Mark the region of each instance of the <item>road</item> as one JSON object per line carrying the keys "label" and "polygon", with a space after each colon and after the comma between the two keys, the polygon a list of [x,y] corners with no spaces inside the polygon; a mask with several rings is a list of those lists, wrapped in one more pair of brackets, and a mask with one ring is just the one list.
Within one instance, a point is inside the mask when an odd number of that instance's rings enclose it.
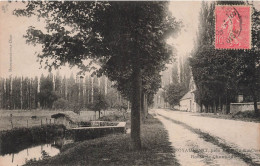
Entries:
{"label": "road", "polygon": [[199,113],[193,113],[183,112],[161,109],[155,109],[157,110],[152,110],[153,114],[163,123],[169,134],[169,139],[175,152],[175,155],[181,165],[188,166],[212,165],[229,166],[256,165],[260,165],[260,123],[238,121],[232,120],[212,118],[199,116]]}

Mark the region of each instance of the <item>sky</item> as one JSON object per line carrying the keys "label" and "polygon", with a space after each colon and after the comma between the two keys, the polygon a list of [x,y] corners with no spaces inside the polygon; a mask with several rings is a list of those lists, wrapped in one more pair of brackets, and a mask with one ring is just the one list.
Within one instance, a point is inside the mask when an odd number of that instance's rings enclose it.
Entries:
{"label": "sky", "polygon": [[[12,11],[16,8],[20,8],[24,6],[24,4],[20,2],[14,3],[0,2],[0,67],[0,76],[5,77],[10,75],[27,76],[31,77],[38,76],[42,73],[47,74],[48,70],[40,69],[40,65],[37,61],[37,55],[36,53],[41,51],[41,47],[37,46],[27,45],[24,37],[22,36],[26,34],[27,27],[31,26],[35,26],[36,28],[40,28],[44,27],[44,22],[40,21],[40,22],[35,18],[19,17],[12,15]],[[182,20],[184,27],[179,34],[177,38],[172,38],[168,39],[168,43],[174,46],[177,50],[178,57],[185,56],[190,52],[193,47],[194,42],[198,25],[198,17],[201,3],[199,1],[191,2],[184,1],[184,2],[176,1],[178,2],[170,2],[169,9],[174,17],[178,20]],[[61,75],[70,75],[72,70],[75,75],[77,71],[76,68],[71,69],[67,67],[63,67],[59,70]],[[12,66],[12,72],[9,72],[10,66]],[[10,57],[12,57],[12,61],[10,64]]]}
{"label": "sky", "polygon": [[183,1],[178,1],[176,2],[170,2],[169,9],[172,13],[173,16],[178,20],[182,21],[184,26],[181,31],[177,38],[172,38],[169,42],[169,44],[174,45],[177,50],[177,56],[185,56],[193,49],[194,41],[196,38],[196,34],[198,27],[198,19],[201,5],[200,1],[191,2]]}

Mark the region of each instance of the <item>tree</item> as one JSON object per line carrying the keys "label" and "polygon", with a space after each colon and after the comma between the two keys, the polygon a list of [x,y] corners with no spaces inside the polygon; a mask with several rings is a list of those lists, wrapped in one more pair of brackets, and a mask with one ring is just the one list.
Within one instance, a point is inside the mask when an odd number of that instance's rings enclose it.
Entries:
{"label": "tree", "polygon": [[252,46],[251,50],[247,50],[242,54],[240,56],[240,62],[241,62],[238,66],[239,72],[240,70],[239,80],[240,84],[244,85],[249,91],[253,99],[254,104],[254,108],[255,114],[259,114],[259,111],[257,107],[257,101],[259,100],[260,96],[259,97],[260,81],[260,43],[259,39],[260,27],[260,11],[258,11],[253,5],[252,7],[252,35]]}
{"label": "tree", "polygon": [[91,109],[95,111],[95,112],[98,111],[99,113],[99,117],[100,119],[101,110],[105,110],[109,107],[108,106],[107,100],[106,100],[104,95],[99,92],[98,92],[95,97],[94,103],[92,104],[91,105]]}
{"label": "tree", "polygon": [[190,59],[190,63],[195,83],[197,87],[197,92],[195,93],[197,101],[201,106],[204,105],[208,111],[209,108],[213,108],[211,110],[215,112],[220,108],[222,109],[223,102],[226,104],[226,112],[229,113],[229,103],[235,100],[235,96],[237,92],[237,85],[238,81],[237,78],[238,72],[236,69],[237,64],[239,61],[237,57],[241,52],[241,50],[216,50],[214,47],[214,29],[215,31],[214,22],[215,24],[214,12],[215,4],[203,2],[200,15],[200,22],[199,26],[198,37],[194,51],[193,49],[192,58]]}
{"label": "tree", "polygon": [[[195,95],[198,103],[205,105],[207,109],[211,107],[214,112],[219,109],[223,110],[223,103],[225,103],[226,109],[226,113],[229,113],[229,107],[230,103],[235,101],[238,94],[244,91],[249,91],[253,98],[255,111],[257,114],[257,102],[258,98],[257,91],[259,87],[260,78],[259,69],[260,60],[259,55],[259,41],[257,36],[259,36],[259,12],[253,6],[252,23],[252,50],[215,50],[214,45],[214,38],[212,34],[214,34],[214,9],[215,5],[214,3],[208,4],[203,1],[200,16],[200,21],[198,35],[198,39],[190,61],[195,82],[197,86],[197,91]],[[245,2],[228,2],[218,1],[217,4],[224,5],[228,4],[230,5],[245,4]]]}
{"label": "tree", "polygon": [[53,107],[55,109],[60,109],[64,110],[69,108],[69,102],[66,100],[62,98],[57,99],[55,102],[54,100]]}
{"label": "tree", "polygon": [[187,93],[187,89],[186,91],[184,84],[180,84],[176,83],[178,84],[174,83],[176,84],[171,84],[166,87],[166,91],[165,98],[168,103],[172,106],[177,105],[179,105],[179,102],[182,97]]}
{"label": "tree", "polygon": [[47,78],[41,77],[40,88],[40,93],[38,95],[41,107],[44,108],[52,108],[53,102],[58,99],[58,95],[53,91],[53,84],[51,76],[49,75]]}
{"label": "tree", "polygon": [[[46,20],[46,24],[47,33],[44,33],[40,30],[30,27],[27,31],[26,39],[28,43],[39,44],[43,45],[42,53],[39,57],[48,67],[58,67],[68,62],[71,66],[76,65],[84,71],[93,69],[92,63],[98,63],[101,67],[97,73],[103,73],[112,81],[116,81],[119,87],[124,87],[127,80],[131,79],[130,85],[131,89],[131,101],[132,105],[131,118],[131,137],[133,142],[133,146],[137,149],[141,149],[140,128],[140,120],[142,79],[143,69],[148,68],[152,71],[162,70],[162,66],[166,63],[172,51],[167,49],[165,40],[169,35],[174,33],[180,28],[179,23],[172,17],[169,14],[166,2],[69,2],[28,2],[26,10],[16,10],[16,15],[24,15],[28,16],[35,15]],[[85,59],[93,59],[89,65],[84,65]],[[46,59],[55,59],[51,62]],[[66,28],[71,27],[71,31]]]}

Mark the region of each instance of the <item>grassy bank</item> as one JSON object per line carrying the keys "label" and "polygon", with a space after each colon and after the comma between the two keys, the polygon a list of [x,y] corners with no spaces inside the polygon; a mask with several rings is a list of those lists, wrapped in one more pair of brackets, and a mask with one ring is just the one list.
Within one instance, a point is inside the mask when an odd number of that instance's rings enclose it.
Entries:
{"label": "grassy bank", "polygon": [[259,124],[260,120],[260,114],[258,115],[257,115],[252,111],[247,111],[243,112],[239,112],[232,114],[222,114],[206,113],[200,113],[199,117],[200,116],[215,118],[226,119],[237,120],[249,122],[258,122]]}
{"label": "grassy bank", "polygon": [[65,127],[62,125],[44,125],[42,126],[36,126],[29,128],[15,128],[10,130],[0,131],[0,153],[1,155],[6,154],[17,152],[31,146],[39,144],[47,141],[52,139],[57,136],[60,136],[64,134]]}
{"label": "grassy bank", "polygon": [[[55,120],[51,118],[51,115],[56,114],[61,112],[65,113],[69,115],[76,115],[74,112],[66,110],[67,111],[61,110],[56,110],[41,109],[37,110],[0,110],[0,131],[3,130],[11,130],[13,124],[13,128],[27,127],[28,124],[28,127],[39,126],[40,126],[42,122],[43,125],[48,124],[50,124],[50,118],[51,120],[51,125],[54,121]],[[96,116],[94,111],[86,110],[82,110],[80,114],[81,115],[77,115],[79,119],[78,121],[82,121],[84,122],[98,119],[98,113],[97,111]],[[109,115],[114,110],[107,110],[106,112],[102,111],[102,112],[101,116],[105,115]],[[12,118],[11,119],[10,114],[12,114]],[[31,118],[34,117],[36,118]],[[12,124],[11,122],[12,119]]]}
{"label": "grassy bank", "polygon": [[27,165],[71,165],[136,165],[179,165],[176,160],[172,153],[173,153],[172,149],[168,140],[168,135],[162,124],[156,119],[149,117],[145,124],[143,124],[141,128],[142,132],[142,143],[143,149],[140,151],[136,151],[131,148],[130,139],[130,135],[128,134],[110,135],[106,137],[74,143],[63,147],[60,154],[51,158],[46,159],[36,162],[27,163]]}

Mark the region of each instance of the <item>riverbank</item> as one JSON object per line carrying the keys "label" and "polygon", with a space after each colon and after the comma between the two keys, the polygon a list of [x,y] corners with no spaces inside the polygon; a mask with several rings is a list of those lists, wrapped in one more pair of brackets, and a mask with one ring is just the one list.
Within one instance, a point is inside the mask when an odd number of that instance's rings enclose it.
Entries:
{"label": "riverbank", "polygon": [[168,140],[168,133],[164,128],[161,122],[151,116],[150,116],[146,123],[141,126],[142,149],[141,151],[136,151],[131,148],[130,139],[130,134],[123,134],[111,135],[104,137],[92,140],[87,140],[82,142],[78,142],[66,145],[61,149],[61,153],[56,156],[39,161],[35,162],[30,162],[26,164],[27,166],[36,165],[91,165],[179,165],[174,155],[174,151],[172,149]]}
{"label": "riverbank", "polygon": [[10,154],[12,153],[16,153],[29,147],[42,144],[43,143],[52,142],[54,138],[64,136],[65,130],[65,126],[61,125],[55,125],[53,124],[51,125],[36,126],[29,128],[23,128],[25,127],[20,128],[16,128],[9,130],[0,131],[0,155]]}
{"label": "riverbank", "polygon": [[[86,121],[94,120],[98,119],[98,112],[87,110],[82,110],[79,115],[71,111],[65,110],[59,110],[41,109],[35,110],[0,110],[0,131],[5,130],[10,130],[13,128],[18,128],[25,127],[27,128],[49,124],[53,124],[55,119],[51,118],[51,115],[59,113],[65,113],[73,117],[78,117],[77,121],[88,122]],[[101,116],[109,114],[114,111],[112,110],[106,110],[108,111],[103,111],[101,112]]]}

